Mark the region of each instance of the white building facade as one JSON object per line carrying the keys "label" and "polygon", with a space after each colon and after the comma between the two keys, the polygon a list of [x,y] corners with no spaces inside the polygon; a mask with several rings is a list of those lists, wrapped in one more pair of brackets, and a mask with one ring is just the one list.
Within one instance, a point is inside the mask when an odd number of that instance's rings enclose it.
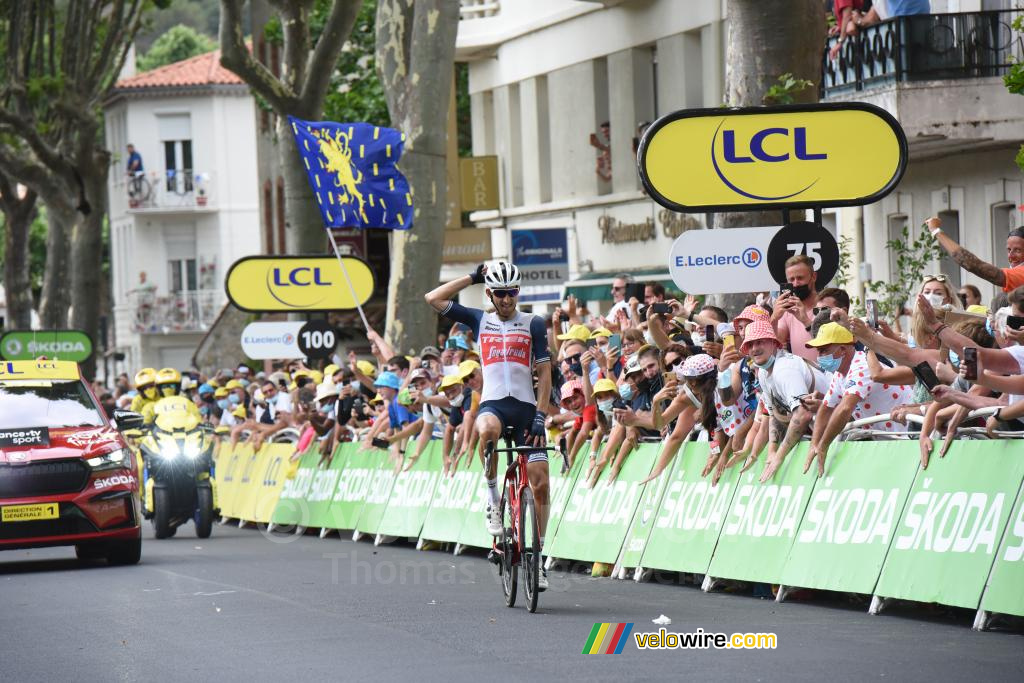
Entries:
{"label": "white building facade", "polygon": [[[496,259],[510,254],[510,230],[567,228],[571,290],[592,300],[616,272],[636,273],[640,279],[666,280],[668,253],[675,238],[684,230],[706,228],[709,215],[678,214],[663,209],[642,193],[634,159],[639,126],[681,108],[719,107],[723,102],[728,21],[725,0],[629,0],[597,2],[572,0],[463,0],[456,58],[469,64],[474,156],[497,155],[500,169],[501,209],[470,215],[477,227],[492,229],[492,251]],[[1000,76],[1011,54],[1020,59],[1020,37],[1009,28],[1012,12],[1008,0],[932,0],[932,11],[959,13],[962,18],[933,21],[930,29],[902,39],[903,61],[870,81],[849,85],[827,76],[823,92],[825,101],[860,100],[880,105],[901,120],[910,141],[910,163],[903,181],[889,197],[865,208],[826,211],[823,222],[830,230],[851,237],[853,264],[871,263],[870,277],[885,280],[891,273],[886,241],[906,224],[915,228],[930,215],[940,212],[951,230],[959,222],[962,243],[982,257],[1005,266],[1003,243],[1008,229],[1020,225],[1021,176],[1012,159],[1024,135],[1024,97],[1006,94]],[[939,65],[915,62],[905,56],[914,51],[942,54]],[[856,268],[850,294],[863,295]],[[975,277],[957,272],[953,280],[981,284]],[[457,275],[464,267],[451,266],[442,276]],[[954,274],[954,263],[934,264]],[[846,78],[856,80],[852,63]]]}
{"label": "white building facade", "polygon": [[[243,256],[261,253],[256,148],[256,108],[248,87],[236,76],[220,66],[218,51],[122,79],[105,107],[106,139],[118,156],[110,178],[111,273],[114,304],[116,350],[125,354],[126,367],[189,367],[197,345],[226,304],[223,282],[229,265]],[[141,155],[144,173],[136,177],[125,176],[128,143]]]}

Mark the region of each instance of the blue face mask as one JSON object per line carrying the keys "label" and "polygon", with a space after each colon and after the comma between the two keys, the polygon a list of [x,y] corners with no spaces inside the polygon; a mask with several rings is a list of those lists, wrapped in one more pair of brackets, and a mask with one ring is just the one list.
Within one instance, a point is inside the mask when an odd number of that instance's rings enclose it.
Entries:
{"label": "blue face mask", "polygon": [[611,412],[613,408],[614,400],[612,399],[608,399],[606,400],[598,401],[597,405],[601,411],[607,413]]}
{"label": "blue face mask", "polygon": [[633,397],[633,389],[632,385],[627,382],[619,386],[619,392],[622,399],[628,401]]}
{"label": "blue face mask", "polygon": [[764,370],[770,369],[774,364],[777,357],[773,354],[766,363],[762,364],[754,363],[755,366],[761,369],[766,369]]}
{"label": "blue face mask", "polygon": [[239,405],[241,401],[237,394],[231,394],[228,398],[229,403],[232,405]]}
{"label": "blue face mask", "polygon": [[822,370],[826,372],[834,372],[838,370],[841,364],[842,360],[834,355],[818,355],[818,363]]}
{"label": "blue face mask", "polygon": [[948,353],[950,362],[954,367],[959,368],[959,357],[957,353],[950,349]]}
{"label": "blue face mask", "polygon": [[241,378],[237,381],[242,385],[243,388],[247,387],[250,383],[249,379]]}
{"label": "blue face mask", "polygon": [[229,403],[227,399],[218,399],[217,404],[220,409],[225,410],[228,408]]}

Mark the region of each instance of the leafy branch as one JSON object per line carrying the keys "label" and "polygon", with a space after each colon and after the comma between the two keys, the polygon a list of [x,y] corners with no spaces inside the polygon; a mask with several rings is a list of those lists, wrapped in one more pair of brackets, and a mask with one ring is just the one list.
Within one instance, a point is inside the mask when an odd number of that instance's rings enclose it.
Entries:
{"label": "leafy branch", "polygon": [[873,281],[867,284],[867,289],[878,296],[878,305],[880,313],[889,320],[898,318],[915,289],[922,280],[929,265],[942,257],[944,253],[936,241],[923,231],[913,240],[908,226],[904,226],[899,239],[886,241],[887,249],[896,255],[895,272],[890,273],[889,281]]}

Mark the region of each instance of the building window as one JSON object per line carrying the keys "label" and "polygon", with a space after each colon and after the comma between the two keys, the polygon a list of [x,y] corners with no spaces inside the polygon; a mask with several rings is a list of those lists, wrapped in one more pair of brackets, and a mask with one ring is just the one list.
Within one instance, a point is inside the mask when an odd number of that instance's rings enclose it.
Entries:
{"label": "building window", "polygon": [[183,291],[194,291],[198,289],[197,265],[194,258],[187,259],[173,259],[168,262],[169,272],[169,276],[168,280],[171,292],[175,293]]}
{"label": "building window", "polygon": [[[942,230],[955,242],[960,243],[960,234],[959,211],[940,211],[938,215],[942,223]],[[940,261],[940,272],[944,274],[949,278],[950,284],[955,290],[959,288],[961,284],[961,268],[948,254],[944,254]]]}
{"label": "building window", "polygon": [[285,226],[286,221],[285,216],[285,201],[284,182],[282,177],[278,177],[276,188],[276,202],[277,224],[278,248],[278,253],[283,254],[287,253],[286,247]]}
{"label": "building window", "polygon": [[178,194],[185,194],[191,192],[193,188],[193,168],[191,140],[165,140],[164,144],[167,190]]}
{"label": "building window", "polygon": [[274,248],[274,224],[273,201],[273,191],[271,181],[265,180],[263,187],[263,207],[264,253],[271,254],[275,253]]}
{"label": "building window", "polygon": [[[904,240],[903,231],[908,225],[908,219],[906,215],[900,214],[896,214],[888,216],[887,235],[888,242],[898,242],[902,243]],[[898,277],[899,271],[896,252],[887,245],[886,245],[889,261],[889,275],[890,279]]]}

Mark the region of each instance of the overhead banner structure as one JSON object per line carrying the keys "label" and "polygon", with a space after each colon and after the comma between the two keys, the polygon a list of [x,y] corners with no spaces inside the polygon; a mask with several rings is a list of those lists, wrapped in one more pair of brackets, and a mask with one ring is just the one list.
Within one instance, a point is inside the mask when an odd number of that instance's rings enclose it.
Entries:
{"label": "overhead banner structure", "polygon": [[906,137],[898,122],[885,110],[864,102],[747,108],[682,110],[659,118],[645,131],[638,152],[638,169],[643,185],[656,202],[674,211],[686,213],[728,211],[861,205],[878,201],[897,185],[905,170],[908,157]]}
{"label": "overhead banner structure", "polygon": [[240,310],[252,312],[309,312],[353,309],[369,301],[375,286],[373,272],[366,262],[352,256],[342,258],[352,285],[351,290],[347,285],[341,263],[336,258],[316,256],[253,256],[238,260],[230,268],[226,277],[225,287],[228,298]]}
{"label": "overhead banner structure", "polygon": [[296,322],[254,322],[247,325],[243,330],[240,341],[243,352],[248,358],[256,360],[271,359],[296,359],[305,357],[298,345],[298,335],[304,323],[299,321]]}
{"label": "overhead banner structure", "polygon": [[93,354],[93,343],[91,337],[82,330],[9,330],[0,337],[0,357],[9,361],[32,360],[44,355],[47,359],[80,362],[86,361]]}

